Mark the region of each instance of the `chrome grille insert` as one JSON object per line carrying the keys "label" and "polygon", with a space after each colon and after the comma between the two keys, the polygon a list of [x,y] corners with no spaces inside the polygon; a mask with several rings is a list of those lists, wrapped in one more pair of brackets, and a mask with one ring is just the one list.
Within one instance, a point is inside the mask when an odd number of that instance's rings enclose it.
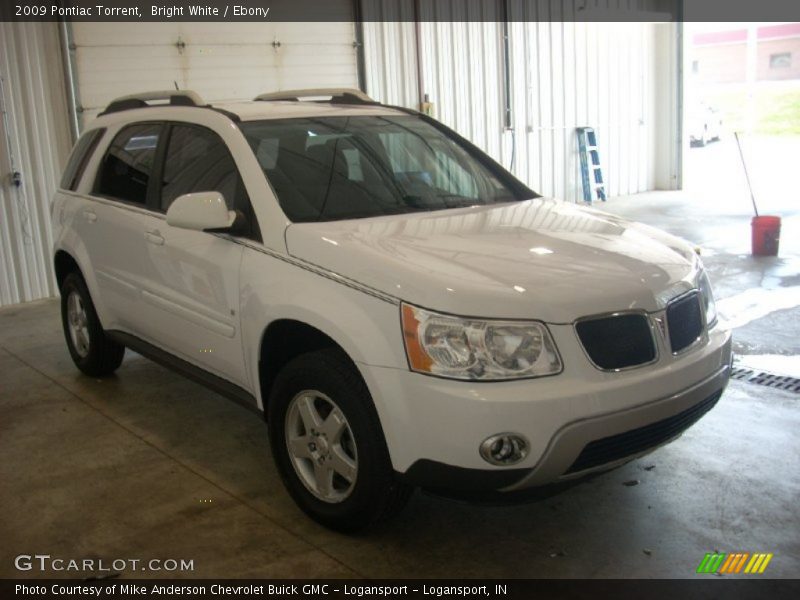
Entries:
{"label": "chrome grille insert", "polygon": [[692,291],[677,298],[669,303],[666,310],[666,318],[669,342],[673,354],[678,354],[690,347],[701,338],[704,329],[703,310],[699,292]]}
{"label": "chrome grille insert", "polygon": [[580,341],[588,357],[597,368],[609,371],[620,370],[648,364],[655,361],[657,357],[656,347],[648,317],[645,313],[621,313],[611,315],[580,320],[574,325]]}

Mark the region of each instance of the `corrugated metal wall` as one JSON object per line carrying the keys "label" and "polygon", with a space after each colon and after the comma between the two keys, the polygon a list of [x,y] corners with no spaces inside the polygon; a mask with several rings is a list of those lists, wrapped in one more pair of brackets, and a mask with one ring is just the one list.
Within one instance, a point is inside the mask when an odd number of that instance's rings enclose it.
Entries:
{"label": "corrugated metal wall", "polygon": [[517,156],[516,173],[532,187],[547,195],[573,201],[583,200],[575,127],[590,126],[596,130],[607,191],[610,196],[631,194],[654,189],[654,158],[650,143],[655,131],[652,115],[656,100],[650,65],[653,49],[653,25],[636,23],[512,23],[510,35],[512,51],[512,102]]}
{"label": "corrugated metal wall", "polygon": [[[408,22],[387,21],[363,23],[364,37],[364,59],[367,91],[374,98],[402,106],[418,108],[419,99],[417,85],[417,70],[415,24]],[[409,3],[397,5],[408,10]],[[385,0],[380,4],[394,3],[394,0]]]}
{"label": "corrugated metal wall", "polygon": [[[415,15],[414,0],[385,0],[365,5],[364,42],[367,93],[379,101],[419,109],[421,88],[434,104],[434,116],[455,129],[502,162],[503,125],[502,26],[496,21],[501,15],[493,13],[499,5],[478,0],[454,3],[446,1],[420,3],[418,16],[422,23],[390,21]],[[459,18],[485,19],[486,22],[457,22]],[[455,20],[435,22],[434,18],[443,16]],[[418,70],[418,53],[421,57],[421,82]],[[373,22],[381,19],[389,19],[385,22]]]}
{"label": "corrugated metal wall", "polygon": [[144,23],[99,23],[81,22],[72,24],[79,95],[83,123],[91,119],[115,97],[148,90],[173,89],[176,83],[181,89],[193,89],[209,102],[250,99],[261,93],[283,89],[318,87],[358,87],[355,35],[351,0],[337,0],[329,6],[340,8],[342,22],[254,23],[194,23],[182,22]]}
{"label": "corrugated metal wall", "polygon": [[[585,23],[537,21],[550,18],[551,2],[510,2],[508,33],[512,127],[504,128],[503,25],[498,22],[466,22],[462,19],[484,13],[491,6],[475,0],[464,5],[445,2],[419,4],[423,19],[436,9],[439,18],[452,15],[454,22],[394,23],[364,23],[364,34],[367,63],[367,92],[381,101],[418,108],[420,87],[434,105],[434,115],[473,141],[541,194],[581,202],[582,194],[575,127],[588,125],[596,128],[608,192],[612,197],[655,189],[657,172],[655,141],[658,134],[671,136],[674,132],[660,131],[655,115],[659,95],[656,77],[656,28],[663,26],[646,23]],[[378,14],[387,19],[399,4],[386,2]],[[422,78],[421,87],[416,74],[418,34]],[[414,2],[407,0],[399,6],[413,14]],[[647,2],[630,2],[631,8],[648,7]]]}
{"label": "corrugated metal wall", "polygon": [[[58,28],[56,23],[15,23],[1,22],[0,27],[0,74],[2,78],[2,107],[6,117],[0,123],[0,200],[2,207],[0,218],[0,305],[6,305],[54,295],[56,291],[51,262],[52,235],[49,210],[50,200],[71,145],[64,81],[60,58]],[[12,165],[22,174],[21,186],[15,187],[11,182]]]}

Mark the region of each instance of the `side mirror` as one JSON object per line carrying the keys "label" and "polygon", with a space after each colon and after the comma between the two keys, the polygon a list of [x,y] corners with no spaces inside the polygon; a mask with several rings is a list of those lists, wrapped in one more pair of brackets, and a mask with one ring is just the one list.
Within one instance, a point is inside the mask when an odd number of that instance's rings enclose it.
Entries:
{"label": "side mirror", "polygon": [[184,194],[174,200],[167,211],[166,216],[167,224],[175,227],[199,231],[216,230],[224,230],[233,226],[237,218],[236,212],[229,210],[221,193],[215,191]]}

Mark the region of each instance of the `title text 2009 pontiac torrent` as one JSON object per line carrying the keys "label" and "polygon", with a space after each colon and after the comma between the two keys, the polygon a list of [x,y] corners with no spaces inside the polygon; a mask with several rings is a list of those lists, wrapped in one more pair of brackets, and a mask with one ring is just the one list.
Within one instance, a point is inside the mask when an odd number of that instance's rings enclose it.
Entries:
{"label": "title text 2009 pontiac torrent", "polygon": [[308,90],[261,95],[255,101],[209,106],[192,92],[155,92],[117,99],[86,129],[74,148],[53,203],[55,269],[62,296],[63,327],[69,351],[79,370],[96,377],[119,368],[126,346],[266,414],[273,456],[288,491],[306,514],[330,527],[346,531],[369,526],[399,510],[416,486],[446,494],[516,496],[520,490],[568,482],[620,465],[677,437],[716,403],[728,381],[731,357],[730,334],[718,325],[711,288],[698,255],[688,243],[657,230],[582,207],[538,196],[468,141],[427,115],[374,102],[358,90]]}

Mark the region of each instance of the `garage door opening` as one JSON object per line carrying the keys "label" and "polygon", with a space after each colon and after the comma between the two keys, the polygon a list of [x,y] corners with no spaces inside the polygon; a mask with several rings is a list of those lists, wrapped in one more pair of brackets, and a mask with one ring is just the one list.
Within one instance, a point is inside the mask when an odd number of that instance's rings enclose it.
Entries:
{"label": "garage door opening", "polygon": [[[739,137],[760,214],[782,214],[796,206],[796,157],[800,152],[800,23],[790,23],[687,23],[685,28],[684,163],[683,187],[698,201],[713,204],[721,214],[747,214],[753,211],[735,134]],[[749,240],[743,239],[742,243],[744,252]]]}

